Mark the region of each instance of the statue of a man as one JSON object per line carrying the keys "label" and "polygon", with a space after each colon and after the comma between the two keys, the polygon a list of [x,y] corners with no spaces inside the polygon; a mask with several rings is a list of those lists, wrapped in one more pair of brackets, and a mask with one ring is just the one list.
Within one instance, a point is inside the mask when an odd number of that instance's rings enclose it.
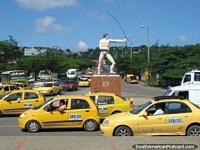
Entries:
{"label": "statue of a man", "polygon": [[120,43],[129,41],[126,39],[108,39],[108,34],[106,34],[108,33],[104,34],[102,39],[100,39],[99,43],[100,53],[98,67],[98,74],[97,72],[98,76],[100,73],[102,61],[104,57],[105,54],[108,59],[112,64],[110,67],[110,72],[111,74],[115,74],[114,69],[115,64],[116,64],[113,58],[109,53],[109,44],[112,43]]}

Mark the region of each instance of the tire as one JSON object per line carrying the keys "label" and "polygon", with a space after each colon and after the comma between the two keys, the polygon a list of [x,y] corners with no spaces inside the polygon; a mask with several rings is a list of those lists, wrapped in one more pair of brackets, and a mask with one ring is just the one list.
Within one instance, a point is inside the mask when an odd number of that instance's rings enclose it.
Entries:
{"label": "tire", "polygon": [[40,123],[34,120],[32,120],[28,122],[26,126],[26,130],[30,133],[34,133],[38,132],[41,128],[40,124],[38,124]]}
{"label": "tire", "polygon": [[87,120],[86,122],[85,120],[84,126],[84,130],[90,132],[97,130],[98,126],[97,122],[94,120]]}
{"label": "tire", "polygon": [[60,95],[61,95],[61,90],[59,90],[57,94]]}
{"label": "tire", "polygon": [[50,91],[50,96],[53,96],[53,91]]}
{"label": "tire", "polygon": [[187,129],[187,136],[200,136],[200,126],[196,125],[193,125]]}
{"label": "tire", "polygon": [[117,128],[114,133],[114,136],[131,136],[134,134],[132,132],[128,127],[124,126],[121,126],[117,127]]}
{"label": "tire", "polygon": [[0,119],[3,115],[2,111],[1,110],[0,113]]}

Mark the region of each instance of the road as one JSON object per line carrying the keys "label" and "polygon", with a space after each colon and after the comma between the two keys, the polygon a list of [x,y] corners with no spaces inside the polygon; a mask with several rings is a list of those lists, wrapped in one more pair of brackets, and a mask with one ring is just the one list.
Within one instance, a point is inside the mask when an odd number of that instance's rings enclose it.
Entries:
{"label": "road", "polygon": [[[18,127],[17,118],[19,117],[15,116],[8,116],[0,118],[0,149],[4,149],[8,150],[13,149],[17,150],[36,149],[40,149],[44,150],[49,149],[114,149],[112,150],[121,149],[133,149],[133,144],[149,144],[147,143],[156,144],[193,144],[198,145],[200,142],[200,138],[195,137],[175,136],[169,136],[139,137],[141,136],[123,138],[117,137],[102,137],[100,131],[92,132],[87,132],[81,129],[73,129],[51,130],[44,130],[41,132],[31,134],[27,132],[22,132]],[[127,84],[122,81],[122,95],[127,96],[134,97],[134,103],[135,107],[136,107],[148,101],[153,97],[161,95],[166,91],[160,88],[150,87],[140,84]],[[90,88],[86,87],[87,88],[80,88],[76,91],[68,91],[61,93],[65,95],[83,94],[89,92]],[[66,147],[62,147],[62,145],[66,145]]]}

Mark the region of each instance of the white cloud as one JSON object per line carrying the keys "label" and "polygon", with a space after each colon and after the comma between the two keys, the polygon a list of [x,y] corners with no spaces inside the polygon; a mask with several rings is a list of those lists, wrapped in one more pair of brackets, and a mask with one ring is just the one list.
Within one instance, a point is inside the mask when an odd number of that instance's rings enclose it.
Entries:
{"label": "white cloud", "polygon": [[89,17],[97,20],[102,21],[105,19],[105,16],[103,15],[98,14],[98,13],[90,11],[91,12],[88,12]]}
{"label": "white cloud", "polygon": [[77,47],[79,52],[80,51],[85,51],[90,47],[83,41],[79,41]]}
{"label": "white cloud", "polygon": [[20,6],[24,8],[31,9],[44,10],[51,9],[59,7],[69,6],[73,6],[78,4],[78,0],[15,0]]}
{"label": "white cloud", "polygon": [[182,35],[178,37],[178,40],[181,42],[188,42],[190,40],[185,36]]}
{"label": "white cloud", "polygon": [[35,32],[40,33],[45,33],[53,31],[71,31],[71,28],[67,27],[63,27],[62,25],[58,24],[55,23],[56,19],[53,17],[46,16],[45,18],[40,18],[35,21],[36,28],[35,26]]}

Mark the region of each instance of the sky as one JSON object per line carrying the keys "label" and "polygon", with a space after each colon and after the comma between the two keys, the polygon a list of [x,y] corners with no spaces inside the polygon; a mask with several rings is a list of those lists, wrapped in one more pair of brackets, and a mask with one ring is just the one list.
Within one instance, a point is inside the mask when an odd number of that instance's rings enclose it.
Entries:
{"label": "sky", "polygon": [[[14,37],[20,47],[57,47],[64,50],[69,48],[73,51],[85,51],[89,48],[97,48],[104,33],[108,33],[110,39],[122,39],[126,37],[129,39],[127,46],[134,46],[147,45],[148,30],[149,28],[149,36],[150,46],[156,44],[160,45],[181,46],[200,43],[200,8],[199,10],[200,0],[0,0],[0,41],[8,40],[10,35]],[[111,46],[125,46],[125,43],[112,43]],[[140,28],[142,24],[145,28]]]}

